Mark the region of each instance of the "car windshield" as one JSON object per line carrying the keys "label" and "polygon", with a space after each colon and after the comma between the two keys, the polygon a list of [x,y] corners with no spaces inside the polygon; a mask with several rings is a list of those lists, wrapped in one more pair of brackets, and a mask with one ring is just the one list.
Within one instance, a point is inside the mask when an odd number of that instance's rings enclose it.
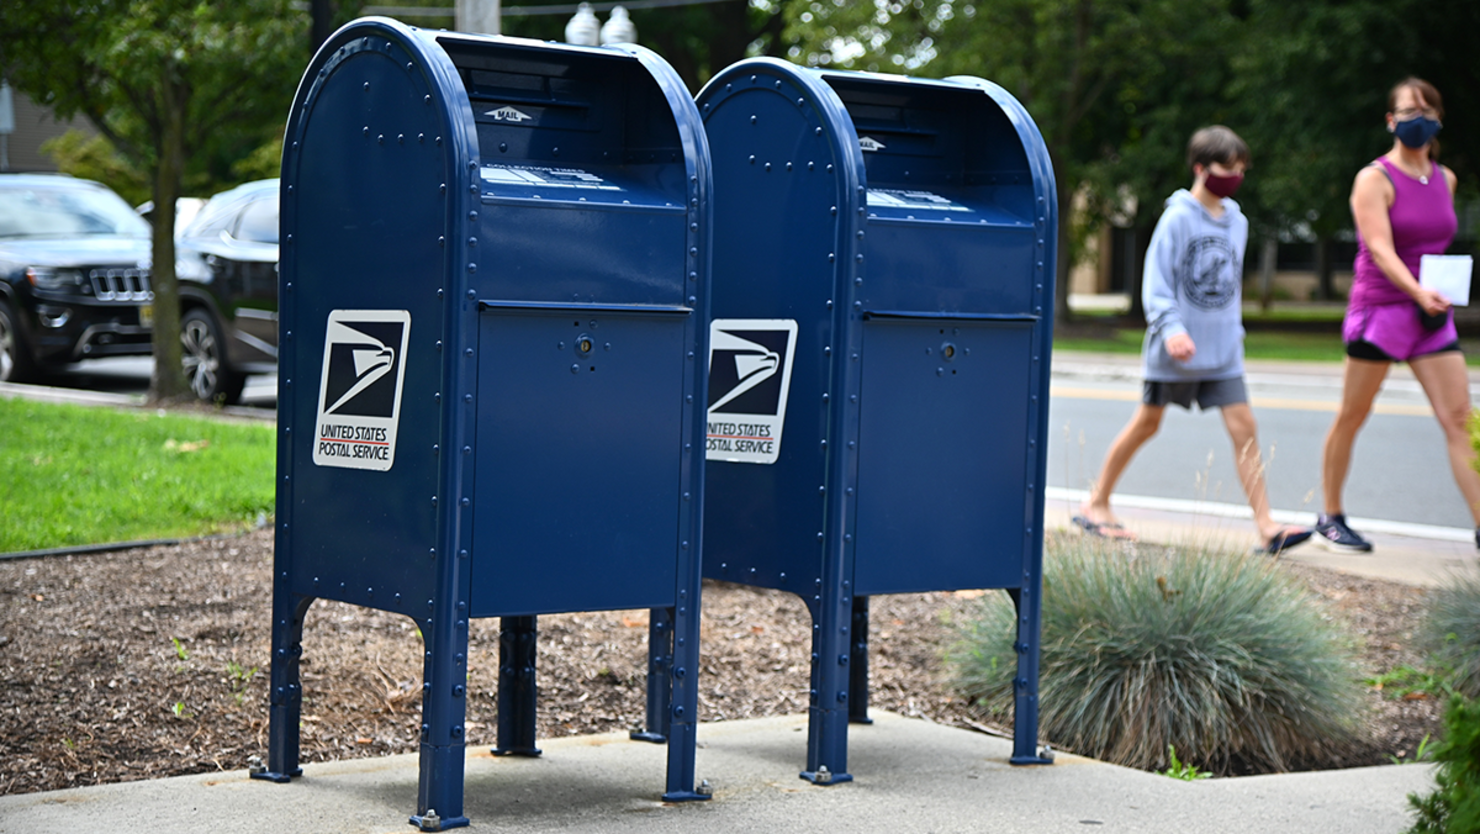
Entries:
{"label": "car windshield", "polygon": [[69,237],[100,235],[118,235],[134,237],[148,237],[150,233],[148,223],[140,217],[117,195],[107,190],[78,183],[66,186],[0,184],[0,238]]}
{"label": "car windshield", "polygon": [[[207,200],[182,233],[182,237],[193,238],[207,237],[214,238],[224,231],[229,231],[243,206],[243,201],[254,198],[266,192],[249,188],[253,183],[216,194]],[[277,243],[275,227],[270,239],[263,237],[248,237],[243,239],[261,242]],[[268,205],[272,210],[271,224],[276,227],[276,199]],[[275,196],[277,180],[270,180],[271,187],[265,190]]]}

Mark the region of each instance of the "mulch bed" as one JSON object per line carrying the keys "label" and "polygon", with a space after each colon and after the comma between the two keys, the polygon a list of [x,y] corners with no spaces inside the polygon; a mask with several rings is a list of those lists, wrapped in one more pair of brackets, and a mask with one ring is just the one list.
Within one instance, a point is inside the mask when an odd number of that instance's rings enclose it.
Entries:
{"label": "mulch bed", "polygon": [[[238,537],[111,553],[0,561],[0,793],[20,793],[248,767],[249,756],[266,756],[272,531],[262,530]],[[422,643],[414,624],[405,617],[321,600],[310,609],[304,640],[302,758],[305,763],[415,751],[419,723]],[[700,719],[711,722],[806,711],[810,624],[801,600],[779,592],[705,582]],[[622,730],[640,724],[643,718],[647,611],[615,611],[540,617],[539,734],[544,737]],[[952,638],[951,622],[970,615],[981,591],[878,596],[871,605],[871,706],[922,719],[981,730],[995,730],[949,689],[940,658]],[[1424,590],[1286,562],[1285,566],[1330,603],[1333,618],[1358,643],[1364,676],[1422,663],[1410,639],[1423,608]],[[1349,766],[1382,764],[1413,754],[1423,737],[1437,733],[1442,705],[1435,698],[1394,699],[1372,690],[1362,750],[1338,764]],[[495,743],[498,620],[473,620],[469,664],[468,743],[483,746]]]}

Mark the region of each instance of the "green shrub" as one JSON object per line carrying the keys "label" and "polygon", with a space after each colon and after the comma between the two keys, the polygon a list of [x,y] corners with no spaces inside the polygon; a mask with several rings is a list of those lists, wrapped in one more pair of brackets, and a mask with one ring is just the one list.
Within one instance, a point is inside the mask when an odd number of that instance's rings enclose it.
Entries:
{"label": "green shrub", "polygon": [[1473,698],[1480,697],[1480,569],[1472,569],[1465,573],[1453,575],[1447,583],[1433,592],[1430,606],[1425,618],[1424,635],[1433,650],[1437,666],[1447,671],[1449,683],[1455,690]]}
{"label": "green shrub", "polygon": [[1438,789],[1426,796],[1408,795],[1416,817],[1410,834],[1455,834],[1480,831],[1480,701],[1468,700],[1458,696],[1451,700],[1445,715],[1445,739],[1434,749],[1434,759],[1439,763],[1435,774]]}
{"label": "green shrub", "polygon": [[[1077,753],[1151,771],[1168,768],[1167,751],[1174,745],[1181,760],[1225,772],[1237,763],[1260,770],[1278,770],[1345,751],[1352,744],[1360,695],[1351,652],[1316,600],[1267,558],[1194,550],[1126,550],[1088,538],[1050,539],[1045,569],[1040,688],[1040,735]],[[999,595],[986,597],[980,613],[968,621],[947,659],[961,693],[1000,717],[1012,708],[1014,611],[1010,601]]]}

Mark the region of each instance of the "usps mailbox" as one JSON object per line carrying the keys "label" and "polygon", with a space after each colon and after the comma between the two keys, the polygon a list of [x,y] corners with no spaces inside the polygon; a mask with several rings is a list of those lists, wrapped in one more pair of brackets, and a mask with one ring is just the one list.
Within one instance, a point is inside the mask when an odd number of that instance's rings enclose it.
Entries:
{"label": "usps mailbox", "polygon": [[1040,575],[1056,206],[1052,168],[1038,129],[1018,102],[998,86],[971,77],[938,81],[804,69],[771,58],[737,63],[713,79],[697,96],[713,155],[715,237],[707,456],[705,576],[794,592],[807,603],[813,622],[810,730],[804,778],[822,784],[849,781],[846,740],[849,720],[867,722],[868,597],[877,594],[975,588],[1007,588],[1019,608],[1014,763],[1044,763],[1036,745]]}
{"label": "usps mailbox", "polygon": [[626,608],[655,608],[652,733],[669,741],[666,800],[699,799],[693,785],[708,268],[708,150],[695,105],[671,67],[642,47],[592,48],[416,29],[370,17],[341,28],[321,49],[305,74],[288,124],[283,165],[277,522],[269,762],[255,776],[280,782],[298,774],[301,639],[305,612],[315,598],[335,599],[414,618],[426,642],[420,789],[414,823],[427,830],[462,826],[468,620],[502,616],[498,753],[534,755],[535,616],[545,613]]}

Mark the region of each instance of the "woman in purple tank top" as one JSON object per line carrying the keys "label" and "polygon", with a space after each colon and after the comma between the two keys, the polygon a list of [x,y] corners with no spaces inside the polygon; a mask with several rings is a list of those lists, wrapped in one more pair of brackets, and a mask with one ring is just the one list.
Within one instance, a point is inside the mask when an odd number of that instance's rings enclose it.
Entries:
{"label": "woman in purple tank top", "polygon": [[1480,475],[1473,467],[1475,456],[1466,426],[1471,407],[1466,366],[1457,339],[1450,300],[1418,283],[1420,260],[1423,254],[1443,254],[1458,228],[1453,202],[1456,175],[1433,158],[1443,107],[1439,92],[1423,79],[1407,78],[1390,91],[1386,124],[1394,139],[1391,150],[1357,174],[1350,201],[1359,239],[1354,281],[1342,330],[1347,352],[1342,401],[1324,444],[1322,480],[1325,510],[1318,519],[1316,538],[1332,550],[1367,553],[1373,546],[1346,524],[1341,493],[1349,470],[1353,444],[1393,361],[1407,361],[1423,388],[1445,435],[1452,472],[1477,524],[1476,543],[1480,548]]}

